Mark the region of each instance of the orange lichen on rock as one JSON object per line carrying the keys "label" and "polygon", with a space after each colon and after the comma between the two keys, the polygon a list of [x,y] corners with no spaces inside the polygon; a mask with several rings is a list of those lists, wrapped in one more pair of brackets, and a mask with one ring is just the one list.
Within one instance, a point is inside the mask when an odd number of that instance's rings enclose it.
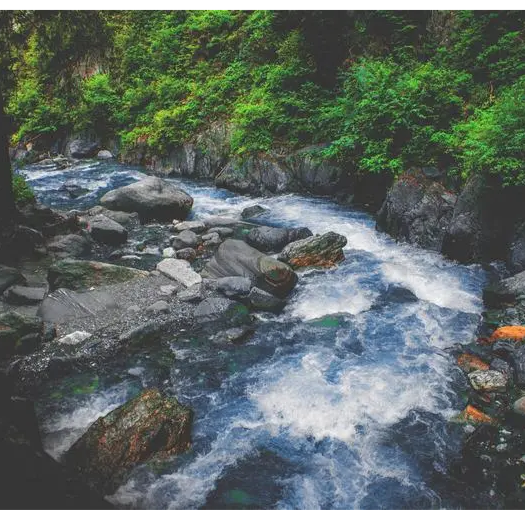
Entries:
{"label": "orange lichen on rock", "polygon": [[290,260],[289,263],[293,268],[310,267],[318,267],[331,268],[335,266],[339,262],[345,258],[343,257],[339,257],[334,260],[325,259],[321,256],[311,255],[313,256],[309,256],[297,257]]}
{"label": "orange lichen on rock", "polygon": [[470,372],[476,370],[487,370],[490,368],[488,363],[487,363],[478,357],[472,354],[464,353],[459,356],[457,360],[458,366],[465,372]]}
{"label": "orange lichen on rock", "polygon": [[467,422],[487,424],[496,424],[495,419],[489,416],[473,406],[469,404],[458,416],[455,420],[462,422]]}
{"label": "orange lichen on rock", "polygon": [[501,339],[508,339],[515,340],[519,341],[525,339],[525,326],[515,325],[517,326],[504,326],[497,329],[492,334],[488,339],[489,342],[494,342]]}

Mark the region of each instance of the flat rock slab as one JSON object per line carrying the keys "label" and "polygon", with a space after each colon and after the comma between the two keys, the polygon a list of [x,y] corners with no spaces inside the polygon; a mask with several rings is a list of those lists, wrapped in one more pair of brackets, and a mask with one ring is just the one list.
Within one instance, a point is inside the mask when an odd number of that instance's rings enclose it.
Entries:
{"label": "flat rock slab", "polygon": [[201,233],[206,230],[206,225],[201,221],[183,221],[179,222],[173,226],[173,231],[177,232],[181,232],[185,230],[190,230],[196,233]]}
{"label": "flat rock slab", "polygon": [[73,346],[81,343],[90,338],[92,335],[91,333],[82,331],[76,331],[61,338],[58,342],[65,345]]}
{"label": "flat rock slab", "polygon": [[184,260],[167,258],[157,264],[157,270],[167,277],[176,281],[187,287],[197,284],[202,283],[202,277],[191,268],[191,264],[187,261]]}
{"label": "flat rock slab", "polygon": [[38,304],[43,300],[46,293],[46,288],[24,287],[26,286],[14,285],[5,292],[5,298],[8,303],[15,305],[25,305]]}

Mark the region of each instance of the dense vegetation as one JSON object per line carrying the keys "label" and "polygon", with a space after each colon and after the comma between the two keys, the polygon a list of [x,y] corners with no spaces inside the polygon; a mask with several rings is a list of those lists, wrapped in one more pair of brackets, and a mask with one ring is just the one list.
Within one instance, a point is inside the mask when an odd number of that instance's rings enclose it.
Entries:
{"label": "dense vegetation", "polygon": [[[99,12],[95,24],[79,12],[77,31],[73,23],[63,32],[59,13],[49,13],[45,31],[29,30],[13,62],[16,81],[7,106],[18,127],[12,142],[55,136],[67,132],[90,129],[104,139],[116,137],[124,149],[133,149],[138,142],[145,143],[151,152],[161,154],[191,138],[217,120],[232,123],[231,150],[234,156],[291,150],[310,144],[327,143],[321,154],[346,164],[351,172],[396,175],[410,165],[434,165],[464,179],[474,171],[502,177],[506,184],[525,184],[525,12],[381,12],[336,12],[204,11],[144,12]],[[80,61],[75,50],[85,48],[87,41],[94,52]],[[58,56],[69,60],[70,68],[53,68]]]}

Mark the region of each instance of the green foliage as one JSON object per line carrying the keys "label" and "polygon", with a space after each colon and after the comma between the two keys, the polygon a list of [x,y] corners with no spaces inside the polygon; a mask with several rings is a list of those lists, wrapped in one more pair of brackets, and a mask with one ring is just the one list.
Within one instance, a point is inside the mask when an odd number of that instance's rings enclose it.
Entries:
{"label": "green foliage", "polygon": [[482,173],[488,175],[502,177],[503,183],[508,186],[515,185],[525,185],[525,76],[503,92],[493,105],[485,109],[478,109],[469,121],[456,126],[456,139],[453,145],[458,150],[458,157],[462,160],[463,172],[465,178],[471,173]]}
{"label": "green foliage", "polygon": [[25,179],[22,176],[16,175],[12,179],[15,202],[18,205],[22,205],[34,201],[34,195],[32,190],[27,183]]}

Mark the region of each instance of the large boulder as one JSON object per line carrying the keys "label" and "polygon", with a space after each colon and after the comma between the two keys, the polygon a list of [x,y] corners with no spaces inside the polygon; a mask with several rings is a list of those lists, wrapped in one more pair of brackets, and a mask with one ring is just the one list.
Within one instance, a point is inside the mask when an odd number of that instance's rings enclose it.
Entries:
{"label": "large boulder", "polygon": [[76,257],[88,255],[91,251],[91,244],[85,237],[75,234],[68,234],[66,235],[59,235],[52,238],[46,245],[48,251],[61,258],[72,257]]}
{"label": "large boulder", "polygon": [[66,149],[66,155],[75,158],[89,158],[94,156],[99,148],[99,144],[98,141],[95,141],[84,138],[76,138],[67,144]]}
{"label": "large boulder", "polygon": [[328,232],[322,235],[318,235],[293,242],[287,245],[278,256],[278,259],[288,264],[294,269],[306,267],[331,267],[344,260],[343,248],[347,243],[346,237],[332,232]]}
{"label": "large boulder", "polygon": [[445,189],[442,184],[427,176],[427,170],[412,168],[405,173],[394,183],[377,215],[377,228],[388,233],[396,239],[419,245],[425,248],[437,251],[441,250],[445,234],[451,220],[456,200],[456,196]]}
{"label": "large boulder", "polygon": [[508,278],[507,278],[486,287],[483,292],[483,299],[486,306],[490,308],[498,308],[505,305],[514,304],[519,296],[525,296],[525,270],[513,276]]}
{"label": "large boulder", "polygon": [[110,494],[122,483],[126,475],[133,466],[154,458],[159,459],[184,452],[191,446],[191,428],[193,415],[190,409],[182,405],[174,398],[165,397],[158,390],[152,389],[144,391],[138,396],[93,423],[82,437],[67,452],[64,459],[67,468],[79,475],[91,487],[103,494]]}
{"label": "large boulder", "polygon": [[467,182],[459,196],[449,225],[443,240],[442,252],[449,257],[463,263],[487,261],[498,259],[507,259],[510,234],[512,230],[511,226],[515,207],[512,196],[503,188],[497,177],[491,177],[480,175],[474,175]]}
{"label": "large boulder", "polygon": [[252,284],[279,297],[284,297],[293,289],[297,281],[297,275],[288,265],[262,253],[241,240],[226,239],[219,247],[201,275],[216,279],[231,276],[240,276],[249,278]]}
{"label": "large boulder", "polygon": [[79,228],[76,217],[71,215],[64,214],[35,202],[32,202],[19,207],[20,215],[20,222],[29,227],[41,231],[44,236],[49,237],[56,235],[62,235],[77,232]]}
{"label": "large boulder", "polygon": [[90,287],[127,281],[136,278],[148,276],[148,272],[122,266],[93,261],[89,261],[70,259],[64,259],[50,266],[48,273],[48,280],[51,291],[61,288],[68,288],[74,290],[85,289]]}
{"label": "large boulder", "polygon": [[281,250],[288,244],[294,241],[306,238],[313,235],[311,231],[307,228],[281,228],[262,226],[253,229],[249,232],[246,238],[246,242],[257,249],[264,252],[277,252]]}
{"label": "large boulder", "polygon": [[193,203],[193,198],[184,191],[172,183],[156,177],[150,176],[130,185],[113,190],[105,194],[101,199],[101,204],[109,209],[130,212],[138,212],[142,220],[153,220],[170,221],[174,219],[184,220],[191,210]]}
{"label": "large boulder", "polygon": [[126,242],[128,236],[128,232],[122,225],[115,221],[104,215],[98,215],[91,219],[88,224],[88,230],[95,241],[110,245],[118,245]]}
{"label": "large boulder", "polygon": [[8,266],[0,265],[0,293],[2,293],[8,288],[14,284],[21,283],[25,283],[25,278],[20,271],[14,268]]}

